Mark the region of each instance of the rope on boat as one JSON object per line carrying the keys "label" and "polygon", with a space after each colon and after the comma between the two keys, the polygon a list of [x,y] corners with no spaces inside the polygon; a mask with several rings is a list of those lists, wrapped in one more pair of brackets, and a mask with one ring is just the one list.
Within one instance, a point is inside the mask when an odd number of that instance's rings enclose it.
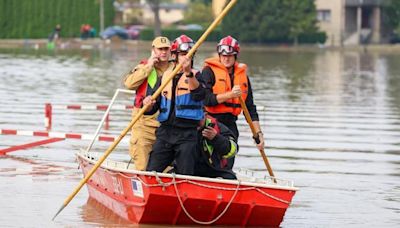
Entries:
{"label": "rope on boat", "polygon": [[[289,205],[290,203],[289,201],[283,200],[279,198],[269,194],[265,192],[258,188],[254,187],[249,187],[245,188],[241,188],[239,189],[240,191],[255,190],[266,196],[278,201]],[[219,187],[195,182],[193,181],[187,180],[187,182],[192,184],[207,188],[209,188],[221,190],[233,190],[234,188]]]}
{"label": "rope on boat", "polygon": [[[231,188],[214,186],[212,185],[208,185],[189,180],[184,180],[176,181],[174,177],[173,176],[173,181],[169,182],[163,182],[159,177],[155,171],[153,171],[154,174],[158,183],[156,184],[149,184],[142,180],[139,176],[137,177],[136,177],[144,186],[149,187],[163,187],[164,190],[166,186],[167,187],[173,185],[184,183],[188,183],[202,187],[220,190],[231,191],[244,191],[255,190],[261,194],[275,200],[285,204],[289,205],[292,203],[289,201],[284,200],[265,192],[262,190],[256,187]],[[132,177],[119,172],[118,174],[126,178],[131,179]],[[107,170],[105,171],[111,174],[116,174],[113,172],[111,172]]]}
{"label": "rope on boat", "polygon": [[255,190],[268,197],[275,200],[289,205],[291,204],[290,202],[279,198],[269,194],[258,188],[254,188]]}
{"label": "rope on boat", "polygon": [[153,171],[153,173],[155,176],[157,182],[162,186],[162,190],[165,191],[165,188],[170,185],[166,185],[157,174],[156,171]]}
{"label": "rope on boat", "polygon": [[181,206],[181,207],[185,213],[193,222],[204,225],[208,225],[212,224],[220,219],[226,212],[232,203],[237,194],[239,190],[241,181],[239,180],[235,191],[230,200],[223,211],[215,218],[212,220],[207,222],[205,221],[201,221],[196,219],[192,216],[190,214],[185,207],[180,196],[175,179],[175,173],[172,173],[173,181],[174,186],[178,200]]}

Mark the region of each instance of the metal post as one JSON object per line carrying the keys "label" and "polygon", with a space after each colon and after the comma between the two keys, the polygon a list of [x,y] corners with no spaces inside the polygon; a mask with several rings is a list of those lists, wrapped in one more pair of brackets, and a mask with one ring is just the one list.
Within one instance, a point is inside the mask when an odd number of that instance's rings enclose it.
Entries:
{"label": "metal post", "polygon": [[357,45],[360,45],[361,41],[361,36],[362,20],[362,6],[358,6],[357,9]]}
{"label": "metal post", "polygon": [[47,130],[51,129],[52,125],[52,105],[50,103],[46,103],[45,106],[45,126]]}
{"label": "metal post", "polygon": [[100,0],[100,32],[103,32],[104,30],[104,0]]}
{"label": "metal post", "polygon": [[381,41],[381,10],[380,6],[375,6],[373,9],[373,19],[372,36],[372,42],[375,43],[380,43]]}
{"label": "metal post", "polygon": [[109,130],[109,112],[106,117],[105,124],[104,130],[105,128],[105,130]]}
{"label": "metal post", "polygon": [[114,95],[109,104],[107,109],[102,118],[102,119],[99,124],[91,141],[86,150],[86,152],[89,152],[101,129],[101,128],[109,113],[113,104],[114,104],[116,98],[117,98],[119,92],[118,88],[117,90],[114,94]]}
{"label": "metal post", "polygon": [[100,131],[103,124],[108,117],[110,111],[119,93],[122,92],[126,93],[135,94],[135,91],[121,89],[117,89],[107,108],[107,109],[102,118],[95,132],[91,141],[86,150],[86,152],[89,152]]}

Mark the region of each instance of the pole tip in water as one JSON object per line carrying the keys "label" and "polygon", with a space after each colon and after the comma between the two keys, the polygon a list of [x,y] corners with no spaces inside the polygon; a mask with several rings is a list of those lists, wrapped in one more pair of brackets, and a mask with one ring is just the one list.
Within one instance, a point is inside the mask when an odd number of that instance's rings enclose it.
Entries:
{"label": "pole tip in water", "polygon": [[53,222],[57,216],[65,207],[65,205],[62,205],[61,207],[57,212],[52,219]]}

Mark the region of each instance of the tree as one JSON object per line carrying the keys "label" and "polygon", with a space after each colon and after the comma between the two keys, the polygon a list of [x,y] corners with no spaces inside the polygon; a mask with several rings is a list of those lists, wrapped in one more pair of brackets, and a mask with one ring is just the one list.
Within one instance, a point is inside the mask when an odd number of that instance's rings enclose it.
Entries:
{"label": "tree", "polygon": [[222,25],[222,33],[226,35],[231,35],[238,39],[242,41],[249,42],[255,42],[260,41],[257,39],[258,31],[258,24],[256,12],[258,7],[262,4],[263,0],[254,0],[250,1],[238,1],[236,4],[223,20]]}
{"label": "tree", "polygon": [[287,17],[289,25],[289,37],[294,40],[294,44],[297,45],[298,43],[298,38],[301,34],[306,33],[312,33],[317,31],[316,22],[317,24],[316,15],[316,8],[313,0],[283,0],[284,8],[288,12]]}
{"label": "tree", "polygon": [[160,0],[147,0],[148,3],[154,14],[154,36],[156,37],[161,35],[161,22],[159,13],[160,9]]}
{"label": "tree", "polygon": [[211,5],[209,4],[204,4],[204,2],[199,1],[195,1],[191,3],[190,2],[188,10],[185,12],[184,17],[184,22],[188,24],[199,24],[203,26],[204,27],[208,25],[213,21],[213,17]]}
{"label": "tree", "polygon": [[252,1],[238,1],[237,5],[232,10],[223,21],[222,26],[222,30],[224,34],[231,34],[240,40],[246,42],[270,42],[277,43],[293,41],[297,43],[299,36],[308,33],[315,33],[318,31],[316,25],[316,10],[313,0],[270,0],[266,1],[260,0],[254,0]]}
{"label": "tree", "polygon": [[259,6],[257,12],[256,10],[258,25],[258,30],[257,37],[259,42],[270,42],[274,43],[282,41],[287,41],[287,38],[289,35],[288,29],[289,25],[287,17],[288,14],[284,8],[283,10],[284,4],[281,0],[270,0],[267,5],[263,0],[263,3]]}
{"label": "tree", "polygon": [[384,5],[383,4],[383,9],[384,13],[383,13],[386,24],[387,22],[393,29],[393,33],[398,36],[400,36],[400,1],[396,0],[391,0],[393,1],[386,1]]}

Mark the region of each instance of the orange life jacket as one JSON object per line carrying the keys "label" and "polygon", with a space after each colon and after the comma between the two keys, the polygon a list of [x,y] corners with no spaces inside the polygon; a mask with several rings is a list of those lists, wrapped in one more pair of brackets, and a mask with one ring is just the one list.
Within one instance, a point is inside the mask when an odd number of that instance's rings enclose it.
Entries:
{"label": "orange life jacket", "polygon": [[[231,79],[228,72],[227,68],[221,64],[218,58],[210,58],[205,60],[205,66],[209,66],[213,72],[215,77],[215,83],[212,89],[213,93],[217,95],[222,94],[228,92],[232,90],[232,86]],[[212,113],[231,113],[237,117],[242,111],[239,99],[237,98],[233,98],[215,106],[206,106],[207,112]],[[248,92],[247,68],[246,64],[240,63],[235,62],[234,67],[234,85],[239,85],[242,92],[242,99],[246,100]]]}

